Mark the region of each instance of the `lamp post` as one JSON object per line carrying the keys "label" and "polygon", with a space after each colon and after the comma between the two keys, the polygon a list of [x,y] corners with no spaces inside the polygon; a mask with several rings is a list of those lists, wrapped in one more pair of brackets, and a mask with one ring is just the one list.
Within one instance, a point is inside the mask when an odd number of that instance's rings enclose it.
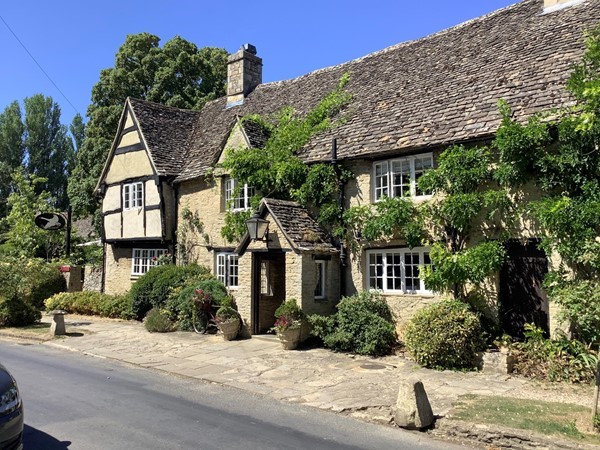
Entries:
{"label": "lamp post", "polygon": [[261,218],[258,212],[255,212],[251,218],[246,221],[246,225],[250,238],[254,241],[258,240],[263,241],[265,237],[268,227],[269,221]]}

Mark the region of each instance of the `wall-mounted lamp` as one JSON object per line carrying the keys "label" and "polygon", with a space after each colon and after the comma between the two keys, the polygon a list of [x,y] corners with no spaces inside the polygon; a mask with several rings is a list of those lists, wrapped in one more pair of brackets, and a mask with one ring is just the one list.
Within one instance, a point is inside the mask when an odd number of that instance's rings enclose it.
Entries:
{"label": "wall-mounted lamp", "polygon": [[250,238],[254,241],[258,240],[263,241],[265,238],[266,233],[268,228],[269,222],[268,220],[260,218],[259,214],[257,211],[251,218],[246,221],[246,224]]}

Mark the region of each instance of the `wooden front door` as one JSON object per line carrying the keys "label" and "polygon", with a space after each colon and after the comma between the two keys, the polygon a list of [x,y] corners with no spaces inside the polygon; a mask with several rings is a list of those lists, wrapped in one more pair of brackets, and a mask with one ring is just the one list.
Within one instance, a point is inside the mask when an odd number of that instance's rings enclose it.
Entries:
{"label": "wooden front door", "polygon": [[252,334],[262,334],[266,333],[274,326],[275,320],[275,311],[281,304],[285,298],[285,254],[281,252],[260,253],[256,252],[253,255],[252,288]]}
{"label": "wooden front door", "polygon": [[545,292],[542,288],[542,283],[548,271],[548,262],[545,252],[539,248],[537,240],[531,239],[525,241],[513,240],[506,242],[507,258],[500,272],[499,312],[500,322],[503,332],[518,338],[523,338],[524,324],[533,323],[549,334],[548,300]]}

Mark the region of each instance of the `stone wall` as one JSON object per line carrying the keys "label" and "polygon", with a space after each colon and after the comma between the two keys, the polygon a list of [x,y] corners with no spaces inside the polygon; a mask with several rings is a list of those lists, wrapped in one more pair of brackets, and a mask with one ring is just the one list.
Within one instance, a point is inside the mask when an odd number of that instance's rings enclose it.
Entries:
{"label": "stone wall", "polygon": [[84,278],[83,291],[93,291],[100,292],[102,289],[102,266],[96,266],[86,265],[84,268]]}
{"label": "stone wall", "polygon": [[67,290],[67,292],[77,292],[82,291],[83,285],[83,267],[79,266],[64,266],[60,269],[62,274],[65,279]]}
{"label": "stone wall", "polygon": [[325,264],[325,277],[324,281],[326,290],[324,299],[316,299],[314,293],[318,277],[316,262],[318,258],[323,258],[323,256],[307,254],[300,255],[302,264],[301,285],[302,295],[298,298],[301,307],[306,314],[330,314],[335,312],[335,306],[339,300],[339,257],[335,256],[327,255],[328,259],[319,259]]}
{"label": "stone wall", "polygon": [[105,272],[105,293],[115,295],[125,293],[130,289],[133,279],[131,274],[132,266],[132,248],[127,248],[117,247],[113,245],[106,245]]}
{"label": "stone wall", "polygon": [[209,267],[214,271],[214,254],[211,249],[233,249],[236,244],[226,242],[221,235],[221,230],[224,224],[225,208],[222,198],[222,177],[215,177],[215,179],[207,180],[197,180],[180,184],[179,192],[179,228],[181,229],[184,222],[181,216],[182,209],[187,208],[193,213],[197,213],[203,225],[203,230],[201,234],[190,232],[189,236],[192,246],[189,250],[190,261]]}

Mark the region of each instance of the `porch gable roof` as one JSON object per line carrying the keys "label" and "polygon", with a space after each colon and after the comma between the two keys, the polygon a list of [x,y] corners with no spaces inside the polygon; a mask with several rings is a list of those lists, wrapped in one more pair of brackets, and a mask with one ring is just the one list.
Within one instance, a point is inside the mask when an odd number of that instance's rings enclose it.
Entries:
{"label": "porch gable roof", "polygon": [[[330,236],[309,214],[307,210],[297,202],[267,198],[263,198],[259,207],[259,214],[261,218],[265,218],[269,213],[272,218],[295,253],[337,253],[338,249],[333,244]],[[250,242],[250,237],[247,232],[234,252],[241,256],[244,254]]]}

